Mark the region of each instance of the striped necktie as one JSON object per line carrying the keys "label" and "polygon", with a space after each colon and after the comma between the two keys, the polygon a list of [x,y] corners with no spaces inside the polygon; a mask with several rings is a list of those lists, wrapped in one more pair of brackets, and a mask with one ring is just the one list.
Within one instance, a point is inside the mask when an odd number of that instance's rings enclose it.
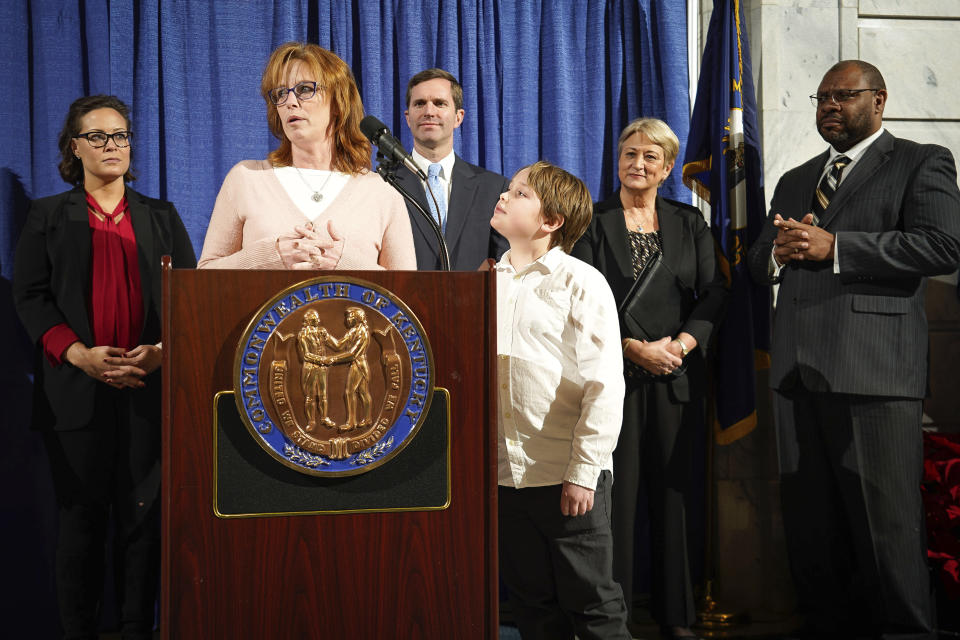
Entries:
{"label": "striped necktie", "polygon": [[834,159],[829,170],[823,177],[818,186],[813,200],[812,209],[814,216],[814,225],[819,224],[819,217],[823,214],[834,195],[840,183],[843,171],[846,166],[850,164],[851,160],[843,154]]}

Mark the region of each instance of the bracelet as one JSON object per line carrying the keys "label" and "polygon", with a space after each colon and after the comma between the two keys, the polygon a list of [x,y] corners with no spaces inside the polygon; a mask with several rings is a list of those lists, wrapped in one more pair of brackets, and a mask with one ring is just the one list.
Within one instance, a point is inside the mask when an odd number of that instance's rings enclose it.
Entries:
{"label": "bracelet", "polygon": [[689,350],[683,341],[679,338],[675,338],[674,341],[678,343],[681,348],[682,356],[685,357],[689,354]]}
{"label": "bracelet", "polygon": [[624,354],[625,354],[628,347],[632,339],[630,338],[624,338],[622,342],[622,350]]}

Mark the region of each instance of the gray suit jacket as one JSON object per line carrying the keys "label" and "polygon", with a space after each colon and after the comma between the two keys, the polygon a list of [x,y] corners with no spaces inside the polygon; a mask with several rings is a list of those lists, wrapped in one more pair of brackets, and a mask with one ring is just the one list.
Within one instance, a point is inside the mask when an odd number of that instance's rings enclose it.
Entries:
{"label": "gray suit jacket", "polygon": [[[445,237],[450,255],[451,270],[474,271],[488,258],[499,259],[509,246],[506,240],[490,227],[490,220],[499,197],[509,187],[509,180],[500,175],[468,163],[457,155],[452,172],[452,180]],[[414,208],[411,204],[407,202],[419,270],[438,270],[440,266],[439,254],[435,235],[429,224]],[[427,197],[422,182],[403,166],[397,170],[397,177],[402,186],[414,195],[428,213]]]}
{"label": "gray suit jacket", "polygon": [[[833,261],[791,263],[780,272],[780,287],[774,319],[770,387],[788,390],[800,381],[810,390],[864,395],[921,398],[927,393],[928,336],[924,305],[927,276],[952,273],[960,263],[960,196],[954,159],[946,148],[896,138],[886,132],[866,151],[841,184],[820,221],[820,227],[836,235],[840,274],[833,274]],[[768,269],[776,228],[772,224],[774,213],[799,220],[810,210],[814,192],[828,157],[826,152],[787,172],[776,186],[769,217],[748,258],[752,277],[759,283],[774,284]]]}

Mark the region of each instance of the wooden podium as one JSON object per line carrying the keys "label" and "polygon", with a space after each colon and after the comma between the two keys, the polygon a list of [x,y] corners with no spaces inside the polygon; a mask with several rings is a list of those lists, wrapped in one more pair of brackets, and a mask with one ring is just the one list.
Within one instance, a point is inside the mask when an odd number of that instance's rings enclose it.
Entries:
{"label": "wooden podium", "polygon": [[[225,393],[233,390],[235,353],[243,332],[258,309],[280,291],[319,273],[286,271],[175,270],[164,267],[161,630],[165,639],[456,638],[497,638],[498,622],[495,409],[496,306],[494,273],[393,272],[389,271],[335,272],[337,276],[367,281],[395,294],[418,317],[433,349],[436,393],[430,412],[433,426],[418,431],[411,444],[381,466],[357,477],[367,482],[314,478],[284,467],[256,445],[229,414],[236,407]],[[391,479],[388,487],[376,488],[376,481],[423,467],[435,469],[421,492],[416,486],[404,489],[414,506],[390,507],[390,492],[405,483]],[[315,496],[332,498],[337,509],[303,507]]]}

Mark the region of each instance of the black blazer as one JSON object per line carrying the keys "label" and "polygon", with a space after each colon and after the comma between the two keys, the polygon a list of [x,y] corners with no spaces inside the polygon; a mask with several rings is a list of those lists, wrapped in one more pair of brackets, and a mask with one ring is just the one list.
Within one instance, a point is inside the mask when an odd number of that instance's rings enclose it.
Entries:
{"label": "black blazer", "polygon": [[927,389],[928,332],[925,311],[926,276],[953,272],[960,262],[960,196],[954,159],[946,148],[899,139],[886,132],[869,147],[841,183],[820,221],[820,227],[836,235],[840,274],[833,273],[834,261],[790,263],[775,282],[769,275],[769,262],[777,230],[771,222],[776,213],[799,220],[810,210],[814,192],[828,158],[828,151],[783,174],[776,188],[767,221],[748,254],[751,276],[760,284],[780,283],[774,320],[770,378],[771,388],[788,389],[800,379],[809,390],[865,395],[923,398]]}
{"label": "black blazer", "polygon": [[[87,346],[94,346],[89,320],[87,299],[91,274],[91,237],[84,189],[79,187],[70,191],[33,201],[16,249],[13,283],[13,293],[16,309],[29,335],[36,345],[36,358],[32,423],[34,428],[73,429],[87,425],[92,415],[97,382],[78,369],[66,363],[54,368],[43,354],[41,338],[52,326],[65,322]],[[144,310],[144,325],[139,344],[157,343],[161,337],[160,311],[161,305],[161,255],[170,254],[177,268],[193,268],[196,264],[195,254],[182,221],[171,203],[146,197],[127,186],[126,195],[137,244]],[[146,379],[146,388],[130,391],[134,411],[159,421],[160,376],[155,372]]]}
{"label": "black blazer", "polygon": [[[705,355],[712,333],[722,314],[727,295],[722,275],[717,266],[713,237],[700,211],[696,207],[657,196],[656,207],[661,232],[663,261],[678,277],[684,285],[695,292],[697,300],[681,330],[693,335],[699,345],[687,356],[688,366],[685,374],[668,383],[675,399],[681,403],[706,394],[706,374]],[[635,281],[631,253],[620,195],[618,191],[605,201],[595,205],[594,216],[586,232],[576,244],[571,254],[597,268],[606,277],[619,307]],[[679,317],[683,312],[678,308],[676,312]]]}
{"label": "black blazer", "polygon": [[[445,236],[449,251],[452,270],[474,271],[488,258],[499,259],[509,246],[508,242],[489,225],[500,194],[508,189],[510,181],[500,175],[468,163],[456,156],[452,172],[452,179]],[[407,202],[419,270],[439,270],[440,262],[435,235],[429,224],[411,204]],[[424,184],[406,168],[402,166],[397,172],[398,181],[429,212]]]}

